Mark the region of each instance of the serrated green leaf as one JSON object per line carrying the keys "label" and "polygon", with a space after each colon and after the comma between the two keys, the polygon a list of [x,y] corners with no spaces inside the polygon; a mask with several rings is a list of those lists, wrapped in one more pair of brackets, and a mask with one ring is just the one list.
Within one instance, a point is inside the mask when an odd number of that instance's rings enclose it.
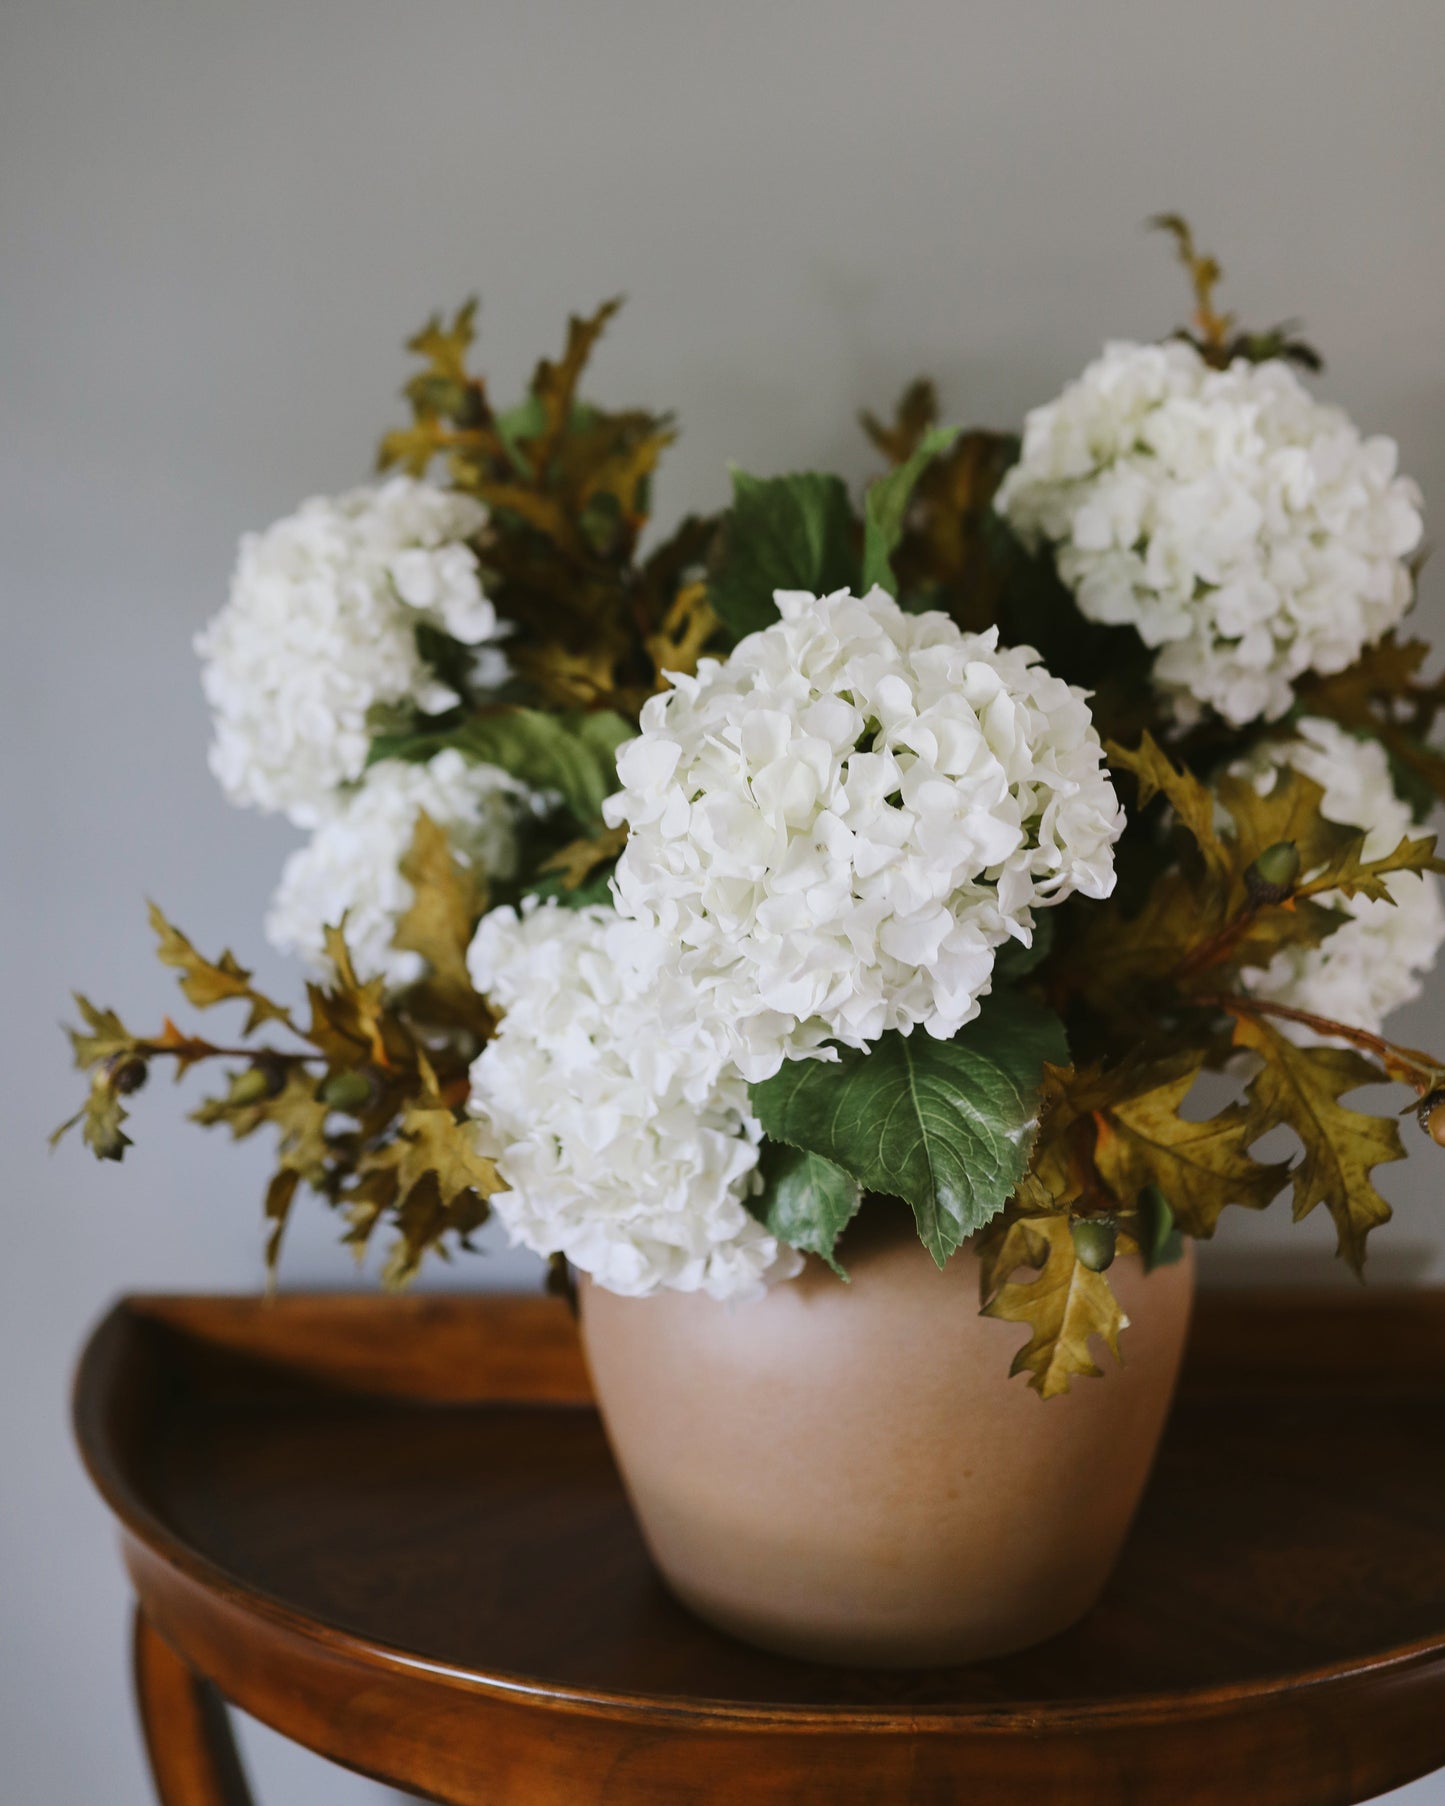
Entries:
{"label": "serrated green leaf", "polygon": [[859,577],[855,519],[843,480],[830,474],[805,473],[762,479],[733,470],[733,505],[725,518],[719,563],[708,584],[708,600],[721,623],[737,640],[776,621],[775,590],[801,590],[823,595],[854,585]]}
{"label": "serrated green leaf", "polygon": [[558,873],[549,874],[526,888],[525,895],[535,897],[542,901],[554,901],[563,908],[574,909],[612,905],[611,880],[613,868],[609,867],[578,886],[569,887]]}
{"label": "serrated green leaf", "polygon": [[476,762],[495,765],[538,791],[557,793],[578,823],[588,828],[600,821],[602,802],[617,789],[615,750],[637,732],[634,726],[613,711],[554,713],[525,708],[508,708],[472,718],[443,734],[381,736],[373,741],[369,763],[393,757],[423,764],[445,748],[455,748]]}
{"label": "serrated green leaf", "polygon": [[956,428],[934,427],[925,433],[905,462],[870,484],[865,497],[863,558],[861,586],[865,592],[876,584],[893,595],[897,587],[890,557],[901,539],[909,501],[921,474],[934,459],[948,450],[959,434]]}
{"label": "serrated green leaf", "polygon": [[796,1248],[818,1255],[843,1279],[848,1277],[834,1255],[837,1239],[856,1214],[863,1198],[862,1188],[850,1174],[824,1157],[782,1142],[764,1142],[759,1168],[766,1189],[748,1203],[753,1214],[774,1236]]}
{"label": "serrated green leaf", "polygon": [[889,1033],[866,1051],[843,1049],[838,1062],[788,1061],[774,1077],[750,1087],[753,1108],[769,1137],[820,1155],[846,1170],[867,1189],[901,1197],[913,1208],[921,1238],[938,1266],[1003,1206],[1026,1170],[1039,1110],[1044,1062],[1065,1063],[1069,1056],[1060,1022],[1049,1010],[1009,992],[988,998],[983,1014],[951,1041]]}

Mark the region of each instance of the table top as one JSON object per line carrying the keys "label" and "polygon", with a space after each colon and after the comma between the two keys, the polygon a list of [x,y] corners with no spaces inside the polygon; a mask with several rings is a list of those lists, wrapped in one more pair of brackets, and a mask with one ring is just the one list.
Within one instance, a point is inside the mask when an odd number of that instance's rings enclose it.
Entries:
{"label": "table top", "polygon": [[324,1754],[457,1806],[644,1801],[949,1801],[967,1780],[988,1800],[1219,1801],[1232,1787],[1251,1802],[1346,1806],[1445,1764],[1445,1293],[1205,1295],[1158,1465],[1117,1573],[1097,1610],[1067,1634],[1032,1652],[965,1668],[898,1674],[815,1667],[754,1651],[704,1626],[673,1601],[650,1566],[601,1432],[573,1326],[559,1300],[493,1297],[128,1298],[94,1335],[77,1378],[76,1426],[90,1472],[117,1517],[143,1608],[167,1640],[236,1703]]}

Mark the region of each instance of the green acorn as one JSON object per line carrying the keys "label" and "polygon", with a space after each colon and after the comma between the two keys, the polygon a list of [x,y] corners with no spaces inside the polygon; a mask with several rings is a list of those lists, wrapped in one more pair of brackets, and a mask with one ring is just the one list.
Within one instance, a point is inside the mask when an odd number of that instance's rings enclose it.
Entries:
{"label": "green acorn", "polygon": [[1257,906],[1281,901],[1291,893],[1299,877],[1301,864],[1299,850],[1293,841],[1281,840],[1264,849],[1246,869],[1244,877],[1249,899]]}
{"label": "green acorn", "polygon": [[1071,1233],[1078,1261],[1090,1271],[1102,1273],[1112,1265],[1116,1250],[1116,1230],[1113,1222],[1105,1218],[1083,1218],[1071,1223]]}
{"label": "green acorn", "polygon": [[364,1073],[354,1070],[345,1070],[329,1075],[322,1084],[318,1093],[319,1099],[333,1109],[345,1112],[357,1112],[370,1102],[374,1094],[374,1086]]}
{"label": "green acorn", "polygon": [[232,1077],[227,1094],[227,1103],[236,1107],[247,1107],[261,1102],[279,1091],[283,1082],[280,1074],[273,1068],[257,1063]]}

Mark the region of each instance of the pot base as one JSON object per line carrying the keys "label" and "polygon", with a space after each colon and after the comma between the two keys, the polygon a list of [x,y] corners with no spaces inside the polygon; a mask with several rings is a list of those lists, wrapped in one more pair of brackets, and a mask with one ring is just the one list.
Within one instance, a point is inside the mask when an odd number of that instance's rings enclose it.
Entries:
{"label": "pot base", "polygon": [[1146,1277],[1138,1261],[1120,1258],[1109,1275],[1131,1324],[1122,1343],[1126,1362],[1046,1403],[1007,1371],[1025,1330],[978,1315],[978,1263],[965,1248],[940,1273],[915,1238],[884,1216],[887,1233],[849,1234],[847,1286],[818,1262],[759,1301],[729,1305],[678,1292],[630,1300],[582,1283],[582,1338],[610,1440],[651,1554],[675,1595],[700,1617],[749,1643],[808,1660],[883,1668],[948,1665],[1011,1653],[1057,1634],[1081,1617],[1102,1593],[1140,1497],[1167,1412],[1186,1332],[1192,1288],[1192,1257]]}
{"label": "pot base", "polygon": [[818,1627],[778,1613],[742,1608],[731,1597],[691,1592],[688,1580],[662,1569],[658,1565],[669,1592],[692,1614],[714,1628],[751,1646],[796,1660],[832,1666],[894,1670],[947,1668],[996,1659],[1031,1648],[1067,1630],[1093,1608],[1103,1590],[1103,1581],[1081,1600],[1065,1590],[1053,1609],[1026,1620],[1010,1607],[997,1623],[972,1618],[964,1630],[949,1626],[929,1634],[916,1622],[901,1624],[894,1635],[876,1621],[855,1628],[831,1622]]}

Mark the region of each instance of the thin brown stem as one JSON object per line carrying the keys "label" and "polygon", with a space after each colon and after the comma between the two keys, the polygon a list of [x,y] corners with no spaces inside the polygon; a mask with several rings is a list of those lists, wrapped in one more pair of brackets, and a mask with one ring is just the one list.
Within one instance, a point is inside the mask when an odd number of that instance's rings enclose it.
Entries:
{"label": "thin brown stem", "polygon": [[1218,1008],[1233,1016],[1265,1017],[1296,1023],[1324,1036],[1343,1041],[1375,1056],[1392,1078],[1411,1085],[1422,1095],[1434,1090],[1445,1076],[1445,1068],[1425,1051],[1402,1047],[1374,1034],[1322,1016],[1271,1000],[1232,994],[1200,996],[1193,1000],[1203,1006]]}
{"label": "thin brown stem", "polygon": [[268,1047],[224,1047],[197,1040],[178,1043],[138,1040],[134,1045],[134,1055],[147,1058],[169,1056],[194,1063],[211,1058],[233,1058],[255,1063],[300,1064],[318,1061],[325,1062],[327,1056],[320,1052],[284,1052]]}

